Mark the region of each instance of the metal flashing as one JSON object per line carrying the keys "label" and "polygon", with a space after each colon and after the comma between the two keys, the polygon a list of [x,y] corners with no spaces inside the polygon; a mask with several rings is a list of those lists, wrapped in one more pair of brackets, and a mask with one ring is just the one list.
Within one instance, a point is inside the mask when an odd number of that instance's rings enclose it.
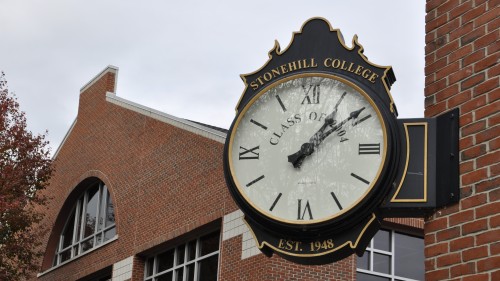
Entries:
{"label": "metal flashing", "polygon": [[86,90],[101,78],[106,74],[109,72],[114,73],[115,75],[115,81],[114,90],[116,93],[117,81],[117,76],[119,68],[115,66],[111,65],[108,65],[108,66],[93,78],[88,82],[80,89],[80,93],[84,92]]}

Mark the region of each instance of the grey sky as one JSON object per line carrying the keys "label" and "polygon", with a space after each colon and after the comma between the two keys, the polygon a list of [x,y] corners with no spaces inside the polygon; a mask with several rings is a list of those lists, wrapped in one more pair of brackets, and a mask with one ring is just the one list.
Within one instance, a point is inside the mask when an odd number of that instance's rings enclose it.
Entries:
{"label": "grey sky", "polygon": [[425,0],[335,1],[157,1],[102,0],[72,1],[56,0],[34,1],[18,1],[0,0],[0,70],[5,71],[10,90],[18,97],[22,110],[27,113],[29,129],[36,133],[50,132],[48,137],[54,152],[77,115],[79,89],[109,64],[119,67],[117,95],[121,97],[175,116],[228,128],[234,116],[234,108],[244,88],[239,75],[255,71],[266,62],[268,53],[277,39],[283,50],[289,43],[293,32],[298,30],[307,19],[318,16],[326,19],[343,33],[346,42],[350,47],[353,35],[357,34],[368,58],[375,64],[393,66],[397,80],[391,91],[401,117],[422,117],[424,96],[424,42]]}

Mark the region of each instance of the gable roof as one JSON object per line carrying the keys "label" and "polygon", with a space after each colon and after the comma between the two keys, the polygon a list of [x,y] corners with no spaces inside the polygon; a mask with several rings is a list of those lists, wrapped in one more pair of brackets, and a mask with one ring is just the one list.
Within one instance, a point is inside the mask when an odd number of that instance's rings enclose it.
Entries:
{"label": "gable roof", "polygon": [[[106,92],[106,102],[109,102],[121,107],[174,126],[182,129],[224,144],[226,138],[227,130],[225,129],[198,122],[176,117],[152,108],[142,105],[120,97],[115,94],[116,90],[118,67],[110,65],[93,78],[80,89],[80,95],[105,76],[106,74],[111,73],[115,75],[114,92]],[[55,159],[74,127],[77,121],[76,117],[54,154],[53,159]]]}

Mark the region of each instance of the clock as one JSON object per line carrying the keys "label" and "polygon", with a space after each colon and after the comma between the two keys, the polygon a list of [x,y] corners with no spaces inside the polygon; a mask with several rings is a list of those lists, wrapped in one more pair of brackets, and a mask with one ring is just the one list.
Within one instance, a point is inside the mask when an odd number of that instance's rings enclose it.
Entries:
{"label": "clock", "polygon": [[397,119],[397,111],[389,91],[396,78],[391,67],[375,65],[368,60],[355,35],[350,48],[346,45],[340,31],[321,18],[312,18],[304,23],[299,32],[295,32],[289,45],[282,51],[278,41],[268,53],[269,60],[258,70],[241,76],[245,84],[245,89],[236,106],[236,114],[226,137],[223,158],[225,180],[232,197],[244,214],[244,220],[253,236],[258,248],[266,255],[278,254],[287,259],[302,264],[324,264],[339,260],[355,253],[361,256],[381,224],[382,212],[380,206],[386,203],[402,171],[404,156],[401,143],[406,140],[401,133],[401,124]]}
{"label": "clock", "polygon": [[243,106],[232,124],[226,147],[227,169],[229,173],[230,189],[240,206],[253,217],[261,219],[261,224],[271,223],[299,229],[341,222],[343,218],[355,212],[366,213],[383,192],[377,192],[387,166],[390,136],[388,135],[387,122],[374,97],[345,77],[323,73],[303,73],[278,80],[260,91]]}

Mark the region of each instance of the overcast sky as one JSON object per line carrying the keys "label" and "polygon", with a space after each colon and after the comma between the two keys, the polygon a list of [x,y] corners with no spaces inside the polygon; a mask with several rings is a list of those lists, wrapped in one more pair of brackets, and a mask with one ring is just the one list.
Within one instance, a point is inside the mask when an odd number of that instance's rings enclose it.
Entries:
{"label": "overcast sky", "polygon": [[118,96],[172,115],[225,128],[229,127],[234,117],[234,108],[244,88],[239,75],[255,71],[267,61],[267,54],[277,39],[283,49],[289,44],[293,32],[298,30],[307,19],[319,16],[327,19],[334,28],[340,29],[348,46],[351,46],[352,37],[357,34],[366,56],[375,64],[392,66],[397,79],[391,91],[401,118],[422,117],[424,96],[424,42],[425,0],[307,1],[158,1],[100,0],[72,1],[62,0],[28,1],[0,0],[0,69],[6,73],[10,91],[15,93],[28,119],[29,129],[35,133],[42,133],[47,129],[52,152],[56,150],[77,114],[79,89],[107,66],[112,65],[119,67],[117,92]]}

